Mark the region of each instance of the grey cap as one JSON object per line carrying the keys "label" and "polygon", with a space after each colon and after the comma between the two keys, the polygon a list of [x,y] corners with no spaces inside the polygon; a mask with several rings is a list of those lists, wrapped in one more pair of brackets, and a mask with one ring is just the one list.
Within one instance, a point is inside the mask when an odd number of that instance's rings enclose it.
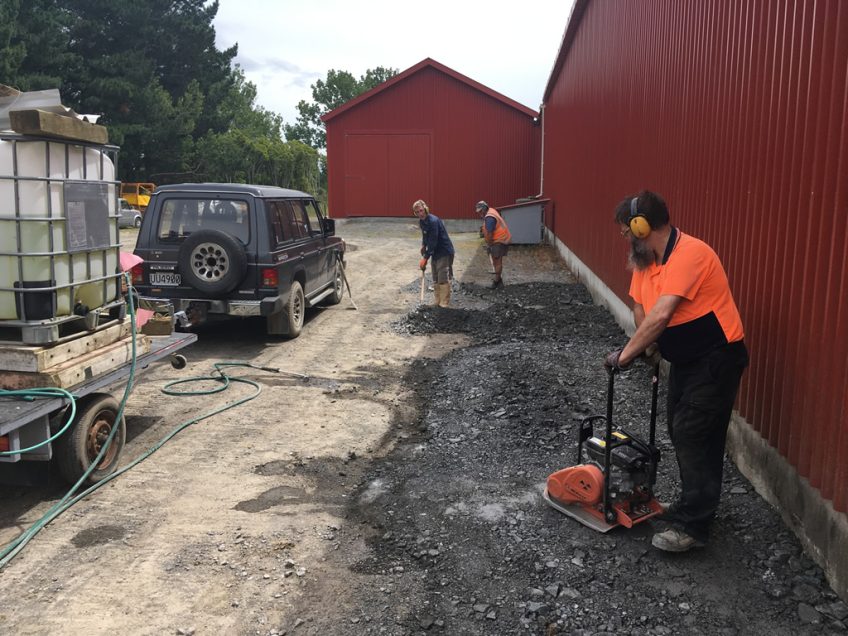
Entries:
{"label": "grey cap", "polygon": [[488,210],[489,206],[487,202],[483,200],[479,201],[478,201],[474,208],[478,211],[483,211]]}

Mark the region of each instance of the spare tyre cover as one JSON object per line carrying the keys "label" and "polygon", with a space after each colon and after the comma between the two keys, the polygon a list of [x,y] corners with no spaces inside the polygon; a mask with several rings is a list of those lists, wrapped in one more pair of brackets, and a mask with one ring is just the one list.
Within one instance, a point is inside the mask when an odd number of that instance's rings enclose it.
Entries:
{"label": "spare tyre cover", "polygon": [[183,242],[178,255],[178,266],[184,282],[199,291],[209,294],[222,294],[233,290],[244,278],[247,268],[247,260],[244,245],[237,239],[219,230],[206,229],[194,232]]}

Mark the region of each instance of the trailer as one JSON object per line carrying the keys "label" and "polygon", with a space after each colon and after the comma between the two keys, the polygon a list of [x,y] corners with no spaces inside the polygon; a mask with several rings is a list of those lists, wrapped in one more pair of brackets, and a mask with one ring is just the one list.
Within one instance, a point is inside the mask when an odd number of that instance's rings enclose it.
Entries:
{"label": "trailer", "polygon": [[[75,397],[77,412],[69,428],[57,439],[32,450],[25,450],[42,443],[58,432],[67,422],[70,400],[65,397],[22,399],[18,397],[0,396],[0,451],[7,451],[0,458],[0,465],[21,462],[47,462],[53,460],[61,476],[72,484],[79,480],[97,456],[116,423],[121,395],[130,377],[133,367],[131,360],[126,360],[116,365],[88,365],[81,371],[86,380],[67,389]],[[137,356],[135,362],[135,377],[148,370],[156,363],[168,358],[175,369],[185,368],[186,360],[178,351],[197,341],[197,335],[190,333],[173,333],[167,336],[149,337],[149,349]],[[89,474],[86,482],[95,483],[116,470],[126,438],[126,424],[123,416],[112,442],[96,469]]]}
{"label": "trailer", "polygon": [[129,380],[132,372],[141,373],[168,356],[176,367],[185,366],[185,358],[175,353],[197,340],[194,334],[173,334],[173,311],[164,322],[163,337],[135,333],[131,326],[136,316],[127,317],[126,294],[133,293],[126,278],[125,254],[121,252],[119,193],[143,210],[155,184],[142,183],[120,184],[118,176],[118,147],[109,144],[107,128],[83,120],[62,106],[58,91],[26,93],[0,86],[0,123],[0,390],[0,479],[14,467],[35,466],[54,460],[63,478],[75,483],[86,474],[88,482],[96,482],[115,470],[126,439],[126,426],[116,394]]}

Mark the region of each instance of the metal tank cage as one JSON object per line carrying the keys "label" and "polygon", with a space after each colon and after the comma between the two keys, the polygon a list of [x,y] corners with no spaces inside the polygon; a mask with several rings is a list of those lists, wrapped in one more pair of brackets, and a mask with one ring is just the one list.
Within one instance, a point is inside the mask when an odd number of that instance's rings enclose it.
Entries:
{"label": "metal tank cage", "polygon": [[[13,252],[0,251],[0,256],[10,256],[16,258],[18,286],[0,288],[0,292],[13,292],[18,316],[18,320],[0,320],[0,339],[8,339],[3,333],[18,333],[17,339],[27,344],[51,344],[65,339],[66,333],[83,329],[92,331],[126,318],[126,307],[121,291],[119,208],[118,203],[119,180],[103,180],[106,159],[111,160],[116,177],[118,147],[57,138],[0,132],[0,140],[12,143],[12,174],[0,174],[0,185],[11,180],[14,190],[14,213],[10,215],[7,210],[0,210],[0,221],[15,221],[17,250]],[[108,223],[114,224],[116,241],[95,247],[81,246],[73,250],[69,249],[70,238],[69,219],[63,210],[54,210],[50,187],[54,183],[61,183],[64,195],[68,184],[103,184],[112,186],[111,209],[107,208]],[[22,215],[20,185],[24,181],[47,183],[47,217],[26,217]],[[44,176],[20,175],[18,144],[31,142],[45,142]],[[24,257],[49,257],[50,277],[47,285],[24,287]],[[48,237],[48,252],[23,252],[21,227],[26,223],[45,224]],[[90,309],[74,306],[75,290],[82,285],[94,283],[102,285],[104,304]],[[31,299],[37,294],[50,294],[50,318],[28,319],[27,312],[33,314]],[[61,177],[50,176],[57,166],[51,166],[50,144],[63,145],[64,164]],[[70,178],[71,147],[83,148],[81,178]],[[68,289],[72,311],[67,315],[58,316],[58,291]],[[58,283],[56,277],[56,259],[61,256],[68,258],[68,282]],[[97,179],[90,179],[86,148],[97,151]],[[55,245],[54,226],[58,222],[65,223],[65,246]],[[74,281],[74,260],[84,257],[86,277]],[[92,264],[96,258],[100,258],[104,275],[92,276]],[[115,272],[109,272],[107,262],[109,252],[114,252]]]}

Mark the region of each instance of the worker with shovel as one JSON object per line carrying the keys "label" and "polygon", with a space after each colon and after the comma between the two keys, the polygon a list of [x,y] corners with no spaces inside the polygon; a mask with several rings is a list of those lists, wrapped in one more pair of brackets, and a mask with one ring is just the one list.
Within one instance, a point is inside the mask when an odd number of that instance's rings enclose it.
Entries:
{"label": "worker with shovel", "polygon": [[422,274],[422,299],[423,297],[423,279],[428,260],[433,259],[431,264],[436,306],[445,307],[449,306],[451,295],[451,285],[450,280],[455,251],[443,221],[435,215],[430,213],[427,205],[424,201],[419,199],[413,203],[412,209],[414,215],[418,217],[422,234],[421,257],[419,264]]}
{"label": "worker with shovel", "polygon": [[660,196],[650,191],[642,191],[638,195],[626,198],[616,207],[615,220],[620,226],[622,236],[630,240],[630,268],[633,272],[630,287],[636,331],[624,347],[607,355],[604,364],[615,371],[625,369],[652,344],[656,343],[663,358],[670,363],[667,408],[669,434],[677,456],[681,481],[681,492],[678,500],[670,505],[662,516],[673,527],[653,536],[652,545],[665,551],[680,552],[704,545],[720,500],[726,433],[743,370],[749,364],[742,322],[730,290],[727,276],[717,254],[705,243],[670,225],[667,205]]}
{"label": "worker with shovel", "polygon": [[475,207],[477,213],[483,217],[484,223],[481,229],[490,255],[493,268],[494,278],[491,288],[496,289],[503,286],[502,276],[503,258],[507,253],[511,242],[511,235],[506,223],[498,211],[490,206],[484,201],[479,201]]}

